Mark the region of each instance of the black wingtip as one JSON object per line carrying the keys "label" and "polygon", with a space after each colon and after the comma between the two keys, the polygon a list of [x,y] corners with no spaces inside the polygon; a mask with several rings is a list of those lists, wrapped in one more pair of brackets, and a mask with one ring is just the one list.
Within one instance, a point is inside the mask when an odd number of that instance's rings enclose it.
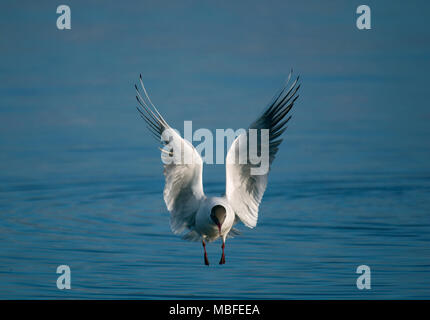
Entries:
{"label": "black wingtip", "polygon": [[138,88],[136,84],[134,86],[137,91],[138,91]]}
{"label": "black wingtip", "polygon": [[139,74],[139,77],[142,81],[142,76],[143,75]]}

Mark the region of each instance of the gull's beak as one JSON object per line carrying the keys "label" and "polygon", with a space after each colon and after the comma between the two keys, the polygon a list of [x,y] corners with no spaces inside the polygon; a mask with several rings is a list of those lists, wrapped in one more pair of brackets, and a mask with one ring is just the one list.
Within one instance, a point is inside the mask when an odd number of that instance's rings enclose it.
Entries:
{"label": "gull's beak", "polygon": [[218,228],[219,232],[220,237],[221,235],[221,224],[217,223]]}

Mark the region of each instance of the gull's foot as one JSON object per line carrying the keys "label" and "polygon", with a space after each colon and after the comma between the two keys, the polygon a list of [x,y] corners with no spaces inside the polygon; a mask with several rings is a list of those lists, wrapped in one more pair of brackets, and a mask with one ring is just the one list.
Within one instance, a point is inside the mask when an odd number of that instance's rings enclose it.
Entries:
{"label": "gull's foot", "polygon": [[209,261],[207,255],[206,249],[206,245],[204,241],[205,240],[202,240],[202,244],[204,249],[204,259],[205,265],[209,266]]}
{"label": "gull's foot", "polygon": [[223,238],[222,247],[221,245],[222,249],[222,254],[219,264],[225,264],[225,253],[224,251],[225,247],[225,243]]}
{"label": "gull's foot", "polygon": [[223,254],[220,260],[219,264],[225,264],[225,255]]}

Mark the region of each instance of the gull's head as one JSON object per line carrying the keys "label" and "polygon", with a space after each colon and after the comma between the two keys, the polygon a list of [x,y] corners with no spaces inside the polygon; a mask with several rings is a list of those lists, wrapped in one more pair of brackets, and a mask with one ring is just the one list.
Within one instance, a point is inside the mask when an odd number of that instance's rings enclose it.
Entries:
{"label": "gull's head", "polygon": [[221,234],[221,227],[226,217],[226,210],[223,206],[219,205],[215,205],[211,210],[211,212],[210,216],[212,220],[217,226],[220,234]]}

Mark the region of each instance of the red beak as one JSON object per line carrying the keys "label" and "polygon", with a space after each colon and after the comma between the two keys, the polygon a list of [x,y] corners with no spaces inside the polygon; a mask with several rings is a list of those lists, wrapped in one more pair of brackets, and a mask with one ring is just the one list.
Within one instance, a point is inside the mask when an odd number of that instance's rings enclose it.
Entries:
{"label": "red beak", "polygon": [[219,232],[220,236],[221,234],[221,225],[219,224],[217,224]]}

